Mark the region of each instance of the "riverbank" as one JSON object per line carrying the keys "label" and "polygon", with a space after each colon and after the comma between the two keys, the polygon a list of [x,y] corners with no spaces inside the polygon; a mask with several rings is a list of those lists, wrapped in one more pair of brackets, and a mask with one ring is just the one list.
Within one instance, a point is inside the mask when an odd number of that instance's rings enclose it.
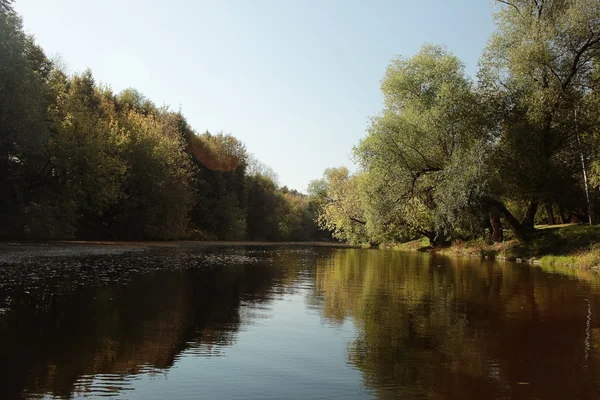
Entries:
{"label": "riverbank", "polygon": [[432,248],[426,238],[401,244],[393,247],[401,250],[420,251],[433,251],[441,254],[518,261],[534,263],[549,267],[562,267],[600,270],[600,226],[576,225],[556,225],[552,226],[538,226],[536,231],[527,242],[514,239],[499,243],[490,244],[482,239],[467,241],[455,241],[448,247]]}

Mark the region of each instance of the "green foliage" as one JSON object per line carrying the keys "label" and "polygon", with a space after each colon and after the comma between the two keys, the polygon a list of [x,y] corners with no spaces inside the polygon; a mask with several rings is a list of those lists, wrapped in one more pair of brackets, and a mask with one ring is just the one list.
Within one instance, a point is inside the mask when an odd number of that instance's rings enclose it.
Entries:
{"label": "green foliage", "polygon": [[354,150],[361,170],[351,179],[342,180],[344,192],[327,184],[327,179],[315,182],[313,192],[318,193],[321,225],[335,231],[338,238],[355,242],[356,215],[360,215],[361,241],[400,242],[424,236],[434,244],[443,240],[479,238],[489,231],[489,240],[503,240],[502,223],[511,227],[513,237],[533,240],[532,232],[539,206],[544,206],[547,221],[583,221],[594,217],[599,201],[599,144],[600,109],[598,59],[600,55],[600,3],[596,0],[497,1],[499,7],[495,16],[497,27],[481,59],[477,85],[466,79],[461,61],[440,46],[426,45],[411,58],[396,58],[389,66],[381,83],[385,104],[383,110],[372,119],[367,135]]}
{"label": "green foliage", "polygon": [[134,88],[115,95],[108,88],[96,84],[90,71],[70,76],[53,65],[32,38],[23,33],[21,21],[6,0],[0,2],[0,202],[0,238],[85,238],[168,239],[189,237],[225,240],[303,240],[333,238],[353,243],[401,242],[426,236],[433,246],[445,241],[481,238],[480,243],[504,240],[504,227],[510,227],[512,238],[535,240],[534,223],[595,220],[600,200],[600,3],[596,0],[497,0],[496,28],[482,57],[476,83],[466,77],[462,62],[443,47],[427,44],[413,57],[393,59],[381,81],[384,109],[372,118],[366,137],[353,150],[359,169],[352,175],[345,167],[326,170],[322,179],[311,182],[307,196],[278,185],[276,173],[250,155],[242,142],[229,134],[195,133],[183,115],[158,107]]}
{"label": "green foliage", "polygon": [[281,196],[282,200],[277,211],[280,221],[278,225],[282,239],[288,241],[306,241],[312,239],[317,238],[317,226],[315,222],[315,215],[310,206],[310,201],[307,196],[296,192],[284,192]]}
{"label": "green foliage", "polygon": [[315,212],[311,209],[309,197],[294,191],[290,191],[285,187],[279,188],[271,177],[256,173],[248,177],[248,207],[247,218],[249,239],[261,241],[306,241],[317,238],[317,228],[315,222]]}
{"label": "green foliage", "polygon": [[21,21],[10,7],[11,1],[0,0],[0,201],[0,238],[174,239],[190,237],[204,239],[239,240],[247,238],[265,240],[309,240],[318,236],[314,221],[317,208],[305,195],[276,186],[276,173],[255,159],[249,159],[245,146],[232,135],[206,133],[199,135],[190,127],[183,115],[158,107],[137,90],[129,88],[115,96],[110,89],[96,84],[90,70],[70,76],[53,65],[33,39],[23,33]]}
{"label": "green foliage", "polygon": [[346,167],[326,169],[323,179],[311,182],[309,189],[309,193],[316,198],[319,205],[319,216],[317,221],[321,229],[331,231],[334,238],[354,244],[368,242],[369,238],[364,219],[364,203],[361,197],[359,177],[350,174]]}
{"label": "green foliage", "polygon": [[600,227],[585,225],[561,225],[557,226],[543,226],[534,233],[528,241],[509,240],[503,243],[490,244],[483,240],[473,240],[466,242],[456,241],[448,248],[440,251],[445,254],[472,256],[487,256],[493,258],[501,257],[511,260],[518,259],[539,261],[542,265],[549,266],[589,268],[596,269],[600,267]]}
{"label": "green foliage", "polygon": [[595,0],[565,1],[505,1],[496,15],[497,30],[492,36],[481,63],[480,77],[485,98],[492,100],[501,111],[498,115],[496,164],[502,171],[504,196],[518,200],[527,200],[534,209],[537,203],[557,203],[564,207],[580,208],[583,202],[565,194],[580,192],[577,188],[583,180],[580,157],[589,156],[588,147],[582,148],[578,139],[585,136],[587,115],[597,113],[597,109],[587,109],[585,100],[593,86],[593,66],[600,52],[600,4]]}
{"label": "green foliage", "polygon": [[13,0],[0,0],[0,12],[5,13],[12,12],[12,8],[11,4],[13,3]]}
{"label": "green foliage", "polygon": [[104,102],[99,90],[96,86],[90,71],[70,77],[59,71],[54,71],[51,75],[48,86],[51,98],[49,102],[47,114],[50,138],[47,144],[47,150],[50,155],[51,175],[60,194],[63,211],[70,216],[69,220],[72,228],[60,235],[69,236],[79,231],[86,237],[89,230],[93,230],[93,226],[86,226],[86,219],[96,217],[102,210],[115,202],[119,198],[120,185],[125,166],[122,159],[118,153],[116,133],[110,113],[110,105]]}
{"label": "green foliage", "polygon": [[194,163],[197,167],[195,174],[195,180],[198,192],[197,201],[192,212],[192,221],[195,227],[204,232],[208,232],[214,239],[229,240],[238,240],[246,237],[246,218],[245,214],[246,200],[245,188],[246,150],[242,143],[232,136],[221,134],[213,135],[207,132],[200,136],[193,134],[188,140],[188,148]]}
{"label": "green foliage", "polygon": [[164,239],[185,237],[188,229],[188,215],[193,203],[193,189],[191,184],[192,166],[190,159],[184,151],[184,143],[179,133],[175,118],[168,113],[146,116],[130,110],[125,116],[123,135],[121,144],[123,151],[127,156],[124,181],[119,193],[121,198],[118,203],[113,206],[116,210],[112,227],[117,237],[134,238],[147,238]]}
{"label": "green foliage", "polygon": [[7,8],[8,3],[4,2],[0,10],[0,205],[0,236],[18,236],[28,234],[37,235],[38,217],[45,217],[47,209],[43,204],[46,196],[46,189],[39,178],[47,169],[44,145],[47,138],[47,130],[44,119],[45,79],[49,63],[43,53],[23,31],[20,18]]}
{"label": "green foliage", "polygon": [[448,172],[461,153],[467,151],[484,137],[477,111],[477,102],[470,83],[464,75],[464,68],[457,58],[438,46],[425,45],[420,52],[410,59],[397,59],[389,66],[381,85],[385,100],[385,107],[381,114],[373,118],[368,135],[354,151],[365,173],[363,189],[368,230],[372,236],[386,240],[408,239],[422,234],[433,240],[440,239],[445,235],[441,226],[444,221],[443,211],[450,212],[455,208],[447,204],[445,208],[438,208],[440,201],[448,201],[447,193],[452,190],[451,180],[459,171]]}
{"label": "green foliage", "polygon": [[249,239],[261,241],[270,240],[275,240],[279,238],[279,230],[277,217],[275,211],[278,207],[280,202],[276,186],[270,178],[257,174],[248,178],[248,235]]}
{"label": "green foliage", "polygon": [[255,172],[247,173],[248,157],[245,146],[233,136],[222,134],[196,134],[181,114],[158,108],[136,89],[127,89],[115,96],[108,88],[97,85],[90,71],[70,76],[52,65],[32,39],[23,33],[21,21],[8,5],[5,0],[0,5],[0,173],[0,238],[173,239],[191,237],[207,239],[239,240],[248,238],[267,240],[310,240],[316,233],[314,208],[304,195],[277,188],[273,180],[276,174],[254,159]]}

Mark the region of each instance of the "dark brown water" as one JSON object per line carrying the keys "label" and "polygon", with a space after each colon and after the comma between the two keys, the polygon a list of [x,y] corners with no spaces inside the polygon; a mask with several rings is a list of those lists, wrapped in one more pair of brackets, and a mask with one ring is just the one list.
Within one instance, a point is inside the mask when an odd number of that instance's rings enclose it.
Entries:
{"label": "dark brown water", "polygon": [[598,399],[600,395],[600,287],[594,275],[569,276],[519,264],[448,259],[438,256],[377,250],[283,247],[232,247],[202,248],[186,245],[168,248],[126,250],[117,246],[0,247],[0,399],[111,397],[122,399],[281,399],[330,398],[473,399]]}

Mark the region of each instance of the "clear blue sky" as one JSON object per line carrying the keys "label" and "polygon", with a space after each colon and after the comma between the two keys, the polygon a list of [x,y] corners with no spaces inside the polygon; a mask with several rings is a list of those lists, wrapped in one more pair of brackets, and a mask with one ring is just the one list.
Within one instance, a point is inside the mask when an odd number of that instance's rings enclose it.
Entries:
{"label": "clear blue sky", "polygon": [[396,55],[412,56],[424,42],[445,45],[465,62],[469,74],[474,75],[481,52],[494,28],[492,18],[493,6],[489,0],[398,0],[394,1],[310,0],[299,1],[285,0],[161,0],[16,0],[15,8],[23,17],[26,31],[34,35],[49,56],[60,54],[73,73],[90,67],[97,81],[108,84],[117,92],[129,87],[136,88],[157,104],[181,109],[195,130],[231,133],[245,143],[249,151],[279,174],[280,184],[304,191],[310,180],[320,177],[325,168],[340,165],[352,166],[351,150],[365,134],[369,118],[382,108],[379,82],[390,60]]}

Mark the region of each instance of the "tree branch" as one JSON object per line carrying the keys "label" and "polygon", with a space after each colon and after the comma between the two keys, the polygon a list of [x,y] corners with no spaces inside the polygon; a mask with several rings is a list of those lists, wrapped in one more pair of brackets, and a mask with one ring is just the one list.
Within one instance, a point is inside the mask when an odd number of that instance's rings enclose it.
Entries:
{"label": "tree branch", "polygon": [[600,36],[594,39],[594,36],[590,36],[584,45],[576,52],[571,69],[565,80],[562,85],[562,89],[565,90],[577,73],[579,69],[579,63],[582,57],[587,50],[596,44],[600,43]]}
{"label": "tree branch", "polygon": [[522,15],[519,8],[514,4],[509,2],[510,1],[502,0],[495,0],[496,2],[504,4],[514,8],[521,17],[522,17]]}
{"label": "tree branch", "polygon": [[366,225],[366,222],[353,217],[349,217],[350,220],[354,222],[358,223],[362,225]]}

